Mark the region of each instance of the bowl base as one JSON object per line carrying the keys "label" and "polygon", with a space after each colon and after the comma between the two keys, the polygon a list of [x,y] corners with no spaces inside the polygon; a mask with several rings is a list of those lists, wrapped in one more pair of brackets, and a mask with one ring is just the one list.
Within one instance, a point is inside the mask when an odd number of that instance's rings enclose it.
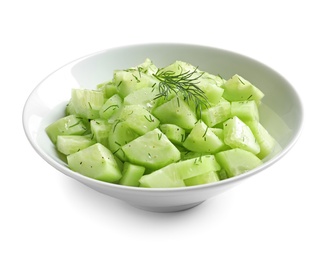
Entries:
{"label": "bowl base", "polygon": [[146,206],[131,204],[130,205],[136,208],[147,211],[161,213],[170,213],[182,211],[190,209],[195,207],[199,205],[205,201],[202,201],[198,202],[189,204],[174,206],[164,206],[160,207],[152,206]]}

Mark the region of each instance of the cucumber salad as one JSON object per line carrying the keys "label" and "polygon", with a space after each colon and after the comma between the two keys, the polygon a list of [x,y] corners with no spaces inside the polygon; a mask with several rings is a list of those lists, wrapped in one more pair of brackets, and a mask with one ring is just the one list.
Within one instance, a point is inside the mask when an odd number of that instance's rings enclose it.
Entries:
{"label": "cucumber salad", "polygon": [[216,182],[242,174],[263,164],[263,159],[273,152],[277,143],[260,122],[259,109],[264,94],[249,81],[237,74],[228,79],[203,71],[187,62],[177,61],[163,68],[159,68],[148,58],[136,67],[114,71],[112,79],[98,85],[93,89],[73,88],[65,112],[65,116],[47,126],[45,130],[58,152],[66,158],[68,167],[74,171],[91,178],[120,185],[150,188],[167,188],[192,186]]}

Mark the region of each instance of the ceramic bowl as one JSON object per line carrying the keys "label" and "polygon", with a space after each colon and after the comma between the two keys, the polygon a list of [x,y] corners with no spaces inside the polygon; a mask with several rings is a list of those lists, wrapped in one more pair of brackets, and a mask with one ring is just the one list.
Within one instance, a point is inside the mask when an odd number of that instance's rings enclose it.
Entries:
{"label": "ceramic bowl", "polygon": [[[274,70],[263,64],[251,58],[233,52],[211,47],[186,44],[157,43],[118,47],[98,52],[81,58],[63,66],[48,76],[35,88],[26,101],[23,113],[23,124],[26,135],[32,146],[41,157],[57,170],[95,190],[126,202],[136,207],[146,210],[160,212],[168,212],[184,210],[196,206],[211,197],[215,196],[254,175],[260,173],[281,159],[292,147],[299,137],[302,123],[303,113],[301,101],[294,87],[282,76]],[[164,67],[177,60],[185,61],[197,66],[202,70],[215,74],[219,74],[226,79],[235,74],[239,74],[261,89],[265,94],[260,110],[261,122],[280,144],[281,149],[265,161],[262,166],[236,177],[210,184],[180,188],[158,188],[154,189],[123,186],[104,182],[89,178],[70,170],[67,165],[59,156],[45,132],[45,127],[64,115],[64,109],[70,97],[71,89],[79,87],[94,89],[97,84],[112,79],[114,69],[125,69],[142,63],[146,58],[150,58],[158,67]]]}

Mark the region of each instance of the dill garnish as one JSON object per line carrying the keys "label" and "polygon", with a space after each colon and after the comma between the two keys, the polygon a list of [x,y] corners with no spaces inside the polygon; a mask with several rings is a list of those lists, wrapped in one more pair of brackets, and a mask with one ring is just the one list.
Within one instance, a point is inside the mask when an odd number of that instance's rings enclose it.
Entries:
{"label": "dill garnish", "polygon": [[209,103],[204,91],[198,86],[199,82],[199,78],[203,76],[204,73],[197,73],[197,68],[194,69],[196,70],[183,72],[181,67],[181,72],[177,74],[176,72],[172,71],[162,71],[160,70],[155,74],[152,75],[159,80],[158,86],[159,94],[154,99],[163,98],[168,99],[169,95],[173,92],[178,96],[182,96],[183,100],[188,103],[193,102],[196,108],[196,113],[198,109],[201,115],[201,107],[203,106],[207,107]]}

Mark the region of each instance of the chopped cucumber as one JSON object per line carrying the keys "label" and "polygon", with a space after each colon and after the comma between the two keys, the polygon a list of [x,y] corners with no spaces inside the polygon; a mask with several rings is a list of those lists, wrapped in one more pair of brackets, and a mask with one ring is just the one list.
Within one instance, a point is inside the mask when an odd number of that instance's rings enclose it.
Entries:
{"label": "chopped cucumber", "polygon": [[139,181],[142,187],[160,188],[167,187],[181,187],[186,186],[183,180],[211,172],[215,172],[221,169],[220,165],[217,162],[213,154],[207,156],[203,156],[170,164],[169,165],[142,177]]}
{"label": "chopped cucumber", "polygon": [[179,126],[187,130],[191,130],[194,126],[197,121],[197,118],[194,111],[191,109],[185,101],[179,97],[176,97],[159,106],[154,109],[152,113],[163,123],[166,124],[174,124]]}
{"label": "chopped cucumber", "polygon": [[146,167],[150,169],[155,170],[163,167],[169,164],[180,160],[180,152],[158,128],[157,128],[145,134],[122,146],[121,148],[128,161],[132,163]]}
{"label": "chopped cucumber", "polygon": [[156,98],[159,92],[157,88],[153,87],[149,87],[147,88],[143,88],[132,92],[124,98],[124,105],[142,105],[146,110],[150,111],[156,106],[157,106],[159,99]]}
{"label": "chopped cucumber", "polygon": [[117,111],[121,108],[123,100],[122,99],[118,94],[115,94],[108,99],[107,100],[100,109],[99,114],[100,118],[107,119],[108,119]]}
{"label": "chopped cucumber", "polygon": [[106,147],[99,143],[96,144],[75,153],[71,154],[67,156],[68,166],[71,169],[84,175],[95,179],[104,181],[109,182],[118,182],[122,176],[121,172],[113,155]]}
{"label": "chopped cucumber", "polygon": [[111,125],[111,128],[107,138],[108,138],[108,147],[111,151],[114,154],[120,159],[123,161],[127,160],[126,159],[125,155],[122,150],[121,147],[126,144],[140,136],[125,122],[122,122],[118,121]]}
{"label": "chopped cucumber", "polygon": [[224,98],[230,101],[240,101],[253,100],[260,101],[263,97],[264,95],[262,91],[261,91],[256,87],[248,81],[242,77],[237,74],[233,76],[228,80],[221,86],[224,90],[223,95]]}
{"label": "chopped cucumber", "polygon": [[120,179],[119,184],[129,186],[134,186],[138,187],[140,185],[139,180],[142,176],[144,173],[146,168],[142,166],[132,164],[128,162],[125,162],[123,166],[122,174],[122,178]]}
{"label": "chopped cucumber", "polygon": [[251,83],[237,74],[226,80],[219,76],[204,71],[187,62],[177,61],[160,69],[148,58],[142,63],[124,70],[115,70],[111,79],[97,85],[95,90],[77,88],[72,90],[70,99],[65,109],[66,115],[46,127],[45,131],[58,151],[67,158],[68,167],[74,171],[95,179],[127,186],[163,188],[192,186],[215,182],[236,176],[257,167],[274,155],[280,145],[263,126],[259,114],[263,93]]}
{"label": "chopped cucumber", "polygon": [[263,163],[257,156],[250,152],[239,148],[235,148],[235,149],[228,150],[220,152],[216,154],[215,153],[215,158],[226,172],[227,176],[230,178],[241,174],[251,170],[263,164]]}
{"label": "chopped cucumber", "polygon": [[90,127],[93,137],[97,142],[102,144],[107,147],[108,147],[108,136],[112,126],[113,125],[109,124],[107,120],[99,118],[100,119],[95,119],[90,121]]}
{"label": "chopped cucumber", "polygon": [[277,144],[277,142],[269,133],[263,126],[259,121],[253,120],[254,121],[249,121],[245,123],[250,127],[250,128],[256,139],[260,147],[260,152],[256,155],[261,159],[263,159],[273,152]]}
{"label": "chopped cucumber", "polygon": [[142,106],[140,105],[128,105],[123,108],[121,112],[119,117],[119,121],[123,121],[132,129],[137,133],[140,135],[144,134],[158,127],[160,123],[160,121],[153,115]]}
{"label": "chopped cucumber", "polygon": [[53,143],[56,144],[58,135],[81,135],[85,133],[87,129],[85,124],[82,118],[75,115],[70,115],[59,119],[45,128],[46,132]]}
{"label": "chopped cucumber", "polygon": [[212,171],[210,172],[192,177],[190,178],[184,179],[184,182],[186,186],[194,186],[198,185],[211,183],[216,182],[220,180],[217,173],[214,171]]}
{"label": "chopped cucumber", "polygon": [[97,89],[102,89],[104,91],[106,98],[109,98],[113,96],[113,95],[118,93],[117,90],[116,86],[114,85],[112,81],[107,81],[102,83],[101,83],[97,85]]}
{"label": "chopped cucumber", "polygon": [[134,68],[137,69],[139,71],[140,71],[148,75],[152,75],[156,73],[158,70],[157,66],[148,58],[146,58],[144,62],[140,64],[136,67]]}
{"label": "chopped cucumber", "polygon": [[186,137],[186,131],[182,128],[176,125],[172,124],[163,124],[159,126],[160,130],[164,133],[173,144],[178,145],[182,145]]}
{"label": "chopped cucumber", "polygon": [[249,100],[251,101],[235,101],[231,102],[231,117],[236,116],[240,119],[245,122],[245,121],[254,120],[258,121],[259,119],[259,115],[257,103],[253,100]]}
{"label": "chopped cucumber", "polygon": [[219,102],[215,105],[208,108],[202,111],[202,117],[201,119],[210,127],[212,127],[226,120],[231,117],[231,103],[226,100],[222,98],[221,98]]}
{"label": "chopped cucumber", "polygon": [[96,140],[92,138],[91,134],[87,135],[59,135],[57,138],[56,149],[57,147],[58,151],[66,155],[72,154],[90,146],[96,143]]}
{"label": "chopped cucumber", "polygon": [[94,119],[99,118],[99,111],[103,105],[105,101],[104,93],[101,91],[85,89],[72,89],[71,98],[70,102],[71,110],[75,111],[75,114],[88,119]]}
{"label": "chopped cucumber", "polygon": [[119,70],[114,73],[113,84],[116,85],[119,95],[123,98],[124,98],[129,94],[135,91],[136,90],[146,87],[151,87],[158,83],[158,80],[154,77],[150,75],[144,73],[140,70],[136,69],[131,69],[127,70]]}
{"label": "chopped cucumber", "polygon": [[183,146],[189,150],[194,152],[205,153],[215,153],[219,151],[224,145],[224,144],[212,131],[204,122],[200,121],[194,126],[194,127],[183,143]]}
{"label": "chopped cucumber", "polygon": [[224,142],[228,145],[233,148],[240,148],[251,152],[254,154],[258,154],[260,151],[260,147],[252,132],[248,126],[236,116],[232,117],[234,118],[228,120],[223,124],[224,128],[223,127],[224,135]]}

